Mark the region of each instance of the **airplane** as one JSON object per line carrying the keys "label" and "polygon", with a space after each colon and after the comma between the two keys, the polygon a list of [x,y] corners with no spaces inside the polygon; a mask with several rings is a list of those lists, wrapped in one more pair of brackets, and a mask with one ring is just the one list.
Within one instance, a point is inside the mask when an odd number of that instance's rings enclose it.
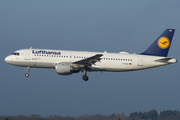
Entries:
{"label": "airplane", "polygon": [[120,72],[128,71],[143,70],[145,69],[157,67],[175,63],[177,62],[177,60],[171,57],[167,57],[168,53],[172,40],[175,30],[176,29],[166,29],[152,44],[147,50],[141,53],[137,54],[130,54],[127,52],[112,53],[104,52],[97,52],[75,51],[58,50],[40,49],[32,49],[34,48],[27,49],[23,49],[15,51],[12,55],[10,55],[5,58],[5,62],[9,64],[17,66],[25,67],[27,68],[27,72],[24,76],[29,77],[29,72],[30,68],[48,68],[55,69],[56,73],[60,75],[70,75],[82,71],[83,73],[82,80],[86,81],[89,79],[87,75],[87,72],[95,71],[99,71]]}

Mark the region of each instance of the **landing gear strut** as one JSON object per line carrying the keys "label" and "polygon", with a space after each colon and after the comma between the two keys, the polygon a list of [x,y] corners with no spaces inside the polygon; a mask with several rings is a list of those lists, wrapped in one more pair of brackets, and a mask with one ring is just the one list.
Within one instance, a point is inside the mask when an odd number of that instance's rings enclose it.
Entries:
{"label": "landing gear strut", "polygon": [[84,81],[88,81],[88,76],[86,74],[86,70],[83,70],[84,74],[82,77],[82,78]]}
{"label": "landing gear strut", "polygon": [[26,67],[27,69],[27,73],[24,75],[27,77],[29,77],[29,73],[30,67]]}

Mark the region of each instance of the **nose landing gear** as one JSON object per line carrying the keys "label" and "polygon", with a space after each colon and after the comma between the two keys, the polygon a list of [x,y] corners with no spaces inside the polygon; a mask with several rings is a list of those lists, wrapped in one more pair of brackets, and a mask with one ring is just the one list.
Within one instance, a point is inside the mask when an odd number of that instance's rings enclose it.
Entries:
{"label": "nose landing gear", "polygon": [[27,69],[27,73],[24,75],[27,77],[29,77],[29,73],[30,67],[26,67]]}

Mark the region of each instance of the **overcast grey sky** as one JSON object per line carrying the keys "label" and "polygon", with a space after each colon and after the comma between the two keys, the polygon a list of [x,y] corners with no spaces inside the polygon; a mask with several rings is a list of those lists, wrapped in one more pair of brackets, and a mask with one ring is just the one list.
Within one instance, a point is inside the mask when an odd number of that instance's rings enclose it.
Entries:
{"label": "overcast grey sky", "polygon": [[95,51],[102,52],[106,50],[108,52],[116,52],[125,51],[131,53],[139,53],[145,51],[158,36],[167,28],[172,28],[176,29],[172,44],[169,53],[169,57],[173,57],[179,60],[180,58],[179,52],[180,38],[180,1],[178,0],[48,0],[33,0],[29,1],[21,0],[0,0],[0,43],[1,56],[0,69],[1,73],[0,86],[0,115],[37,114],[44,116],[52,115],[75,116],[86,114],[102,114],[106,115],[123,112],[126,116],[135,111],[148,111],[154,109],[159,111],[166,110],[180,110],[180,97],[179,93],[180,89],[180,74],[179,72],[180,68],[179,63],[162,67],[140,71],[115,73],[107,72],[92,72],[88,73],[89,81],[85,83],[82,79],[82,73],[74,74],[70,76],[61,76],[55,73],[55,70],[45,69],[30,69],[30,78],[25,78],[26,68],[8,65],[4,60],[5,57],[17,50],[31,47],[38,48],[69,50]]}

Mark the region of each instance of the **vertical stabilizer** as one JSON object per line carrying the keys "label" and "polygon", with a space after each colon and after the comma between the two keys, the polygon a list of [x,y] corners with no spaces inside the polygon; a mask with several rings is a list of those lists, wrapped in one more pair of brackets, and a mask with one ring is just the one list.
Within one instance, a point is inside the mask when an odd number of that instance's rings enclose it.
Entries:
{"label": "vertical stabilizer", "polygon": [[175,30],[176,29],[166,29],[152,44],[152,45],[144,52],[140,54],[147,55],[160,56],[167,57],[168,53],[172,40]]}

